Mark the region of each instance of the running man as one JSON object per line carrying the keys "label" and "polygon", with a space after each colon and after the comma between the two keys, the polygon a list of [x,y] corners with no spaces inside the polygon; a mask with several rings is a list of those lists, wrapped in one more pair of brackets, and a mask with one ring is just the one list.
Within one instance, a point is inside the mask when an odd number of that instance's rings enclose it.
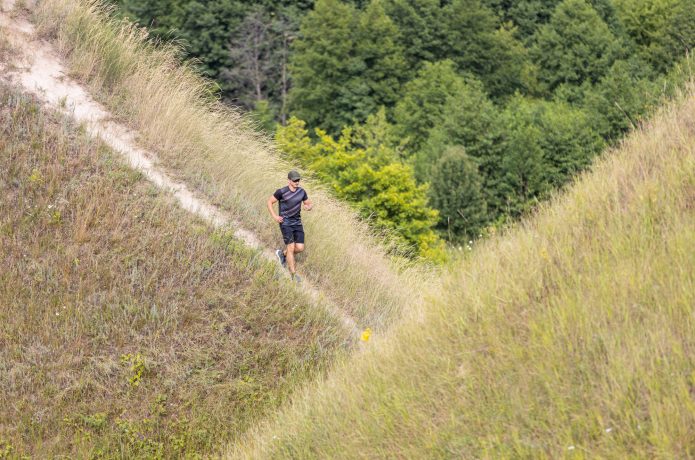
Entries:
{"label": "running man", "polygon": [[[276,255],[283,267],[288,266],[293,280],[297,282],[301,281],[295,270],[295,255],[304,251],[304,233],[300,213],[303,202],[305,210],[310,211],[313,206],[305,190],[299,186],[300,174],[295,170],[288,172],[288,185],[276,191],[267,201],[267,208],[274,220],[279,223],[285,246],[285,250],[277,249]],[[279,215],[275,214],[273,205],[279,201]]]}

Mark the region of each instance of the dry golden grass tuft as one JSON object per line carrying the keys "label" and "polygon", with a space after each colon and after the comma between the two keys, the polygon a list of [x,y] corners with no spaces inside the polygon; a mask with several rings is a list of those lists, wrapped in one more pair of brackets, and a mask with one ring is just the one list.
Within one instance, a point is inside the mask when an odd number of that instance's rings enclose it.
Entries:
{"label": "dry golden grass tuft", "polygon": [[338,320],[311,305],[311,301],[283,279],[276,279],[276,267],[255,252],[179,209],[173,199],[158,191],[101,144],[89,139],[66,119],[43,113],[38,104],[14,90],[0,85],[0,370],[0,458],[9,451],[12,456],[94,458],[170,457],[210,453],[223,441],[234,439],[254,421],[280,405],[297,386],[324,371],[346,348],[346,334]]}
{"label": "dry golden grass tuft", "polygon": [[695,457],[695,315],[695,91],[692,87],[679,103],[663,110],[575,183],[515,229],[484,242],[451,273],[440,298],[429,306],[425,320],[405,323],[389,339],[373,342],[373,349],[333,371],[327,380],[303,391],[300,398],[242,438],[227,453],[232,458],[686,458]]}

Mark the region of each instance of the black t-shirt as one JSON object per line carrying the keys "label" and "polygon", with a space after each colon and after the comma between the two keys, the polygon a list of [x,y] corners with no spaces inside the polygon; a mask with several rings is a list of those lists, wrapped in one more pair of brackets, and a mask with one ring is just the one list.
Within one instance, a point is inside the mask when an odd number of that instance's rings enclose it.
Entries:
{"label": "black t-shirt", "polygon": [[281,225],[285,226],[301,224],[301,216],[300,214],[302,202],[308,200],[308,196],[305,190],[298,186],[293,193],[288,186],[287,186],[280,189],[276,190],[273,196],[279,201],[279,215],[284,219]]}

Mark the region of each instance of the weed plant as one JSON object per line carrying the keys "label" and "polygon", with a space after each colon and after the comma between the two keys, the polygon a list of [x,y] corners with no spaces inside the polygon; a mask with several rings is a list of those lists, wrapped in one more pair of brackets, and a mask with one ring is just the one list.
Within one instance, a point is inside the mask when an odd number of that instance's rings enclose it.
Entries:
{"label": "weed plant", "polygon": [[340,324],[276,274],[276,267],[223,232],[217,231],[179,208],[173,199],[121,164],[120,158],[64,118],[42,112],[36,102],[7,87],[0,86],[0,315],[0,456],[44,458],[166,458],[211,454],[220,443],[234,439],[254,421],[278,407],[298,385],[321,374],[346,348],[347,334]]}

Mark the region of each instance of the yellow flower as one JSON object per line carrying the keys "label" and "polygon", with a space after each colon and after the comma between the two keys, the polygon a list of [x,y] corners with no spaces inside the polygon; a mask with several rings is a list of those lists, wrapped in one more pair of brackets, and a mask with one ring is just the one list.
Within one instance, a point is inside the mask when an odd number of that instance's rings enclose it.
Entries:
{"label": "yellow flower", "polygon": [[32,173],[28,178],[31,183],[39,183],[43,182],[43,177],[41,173],[37,168],[33,169]]}
{"label": "yellow flower", "polygon": [[361,335],[361,340],[365,342],[369,341],[371,334],[372,333],[371,328],[368,328],[364,330]]}
{"label": "yellow flower", "polygon": [[550,257],[546,249],[547,248],[541,248],[540,253],[541,258],[546,261],[550,261]]}

